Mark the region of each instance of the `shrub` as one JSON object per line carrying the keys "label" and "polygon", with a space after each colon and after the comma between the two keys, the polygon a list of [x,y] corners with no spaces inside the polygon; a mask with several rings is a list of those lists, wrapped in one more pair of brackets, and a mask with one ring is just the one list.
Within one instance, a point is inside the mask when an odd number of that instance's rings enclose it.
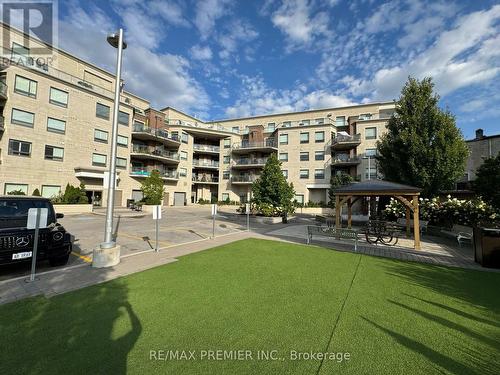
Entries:
{"label": "shrub", "polygon": [[210,200],[207,199],[199,198],[198,203],[199,204],[205,205],[206,204],[210,204]]}
{"label": "shrub", "polygon": [[88,199],[85,192],[85,186],[82,182],[78,187],[73,186],[68,183],[65,188],[64,192],[61,192],[59,195],[52,199],[53,204],[88,204]]}
{"label": "shrub", "polygon": [[37,188],[33,191],[32,196],[41,196],[40,192],[38,188]]}
{"label": "shrub", "polygon": [[147,178],[142,182],[141,186],[141,190],[143,193],[143,201],[148,205],[160,205],[164,195],[164,184],[159,172],[158,170],[153,170]]}
{"label": "shrub", "polygon": [[27,195],[21,190],[14,190],[9,192],[8,191],[7,195]]}

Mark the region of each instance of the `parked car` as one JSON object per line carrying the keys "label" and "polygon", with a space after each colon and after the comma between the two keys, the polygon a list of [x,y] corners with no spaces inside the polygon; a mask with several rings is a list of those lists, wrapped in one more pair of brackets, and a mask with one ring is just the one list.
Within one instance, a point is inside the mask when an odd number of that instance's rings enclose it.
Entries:
{"label": "parked car", "polygon": [[57,219],[62,218],[64,214],[56,214],[53,206],[49,199],[40,197],[18,196],[0,196],[0,265],[30,260],[32,259],[34,240],[34,230],[27,229],[28,210],[31,208],[48,208],[47,227],[39,229],[39,238],[37,252],[37,260],[48,260],[51,266],[65,265],[67,262],[72,249],[71,236],[62,225],[57,222]]}

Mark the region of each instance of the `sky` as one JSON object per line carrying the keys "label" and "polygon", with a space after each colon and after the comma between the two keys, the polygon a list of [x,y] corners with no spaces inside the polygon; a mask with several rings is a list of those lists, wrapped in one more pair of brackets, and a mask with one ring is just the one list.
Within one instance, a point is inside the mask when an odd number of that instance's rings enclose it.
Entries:
{"label": "sky", "polygon": [[500,5],[497,1],[435,1],[413,0],[380,1],[370,0],[277,0],[252,1],[220,0],[135,0],[97,1],[59,0],[58,43],[60,47],[111,72],[115,69],[116,51],[106,43],[106,34],[123,26],[128,47],[124,52],[123,75],[126,90],[149,100],[154,108],[174,107],[204,120],[211,120],[290,111],[341,106],[353,104],[397,99],[409,75],[419,78],[431,75],[436,85],[435,90],[441,96],[440,107],[451,110],[466,139],[473,138],[475,128],[482,127],[487,135],[500,133]]}

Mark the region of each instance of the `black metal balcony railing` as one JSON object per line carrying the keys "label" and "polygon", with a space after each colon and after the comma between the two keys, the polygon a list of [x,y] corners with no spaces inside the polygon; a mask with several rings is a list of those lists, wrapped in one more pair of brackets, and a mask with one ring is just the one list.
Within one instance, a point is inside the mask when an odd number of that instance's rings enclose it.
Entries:
{"label": "black metal balcony railing", "polygon": [[274,138],[269,138],[262,141],[254,142],[244,141],[240,143],[234,143],[232,146],[233,149],[252,148],[272,148],[277,147],[276,142]]}
{"label": "black metal balcony railing", "polygon": [[150,176],[150,175],[153,170],[157,170],[160,173],[161,177],[166,178],[178,179],[179,177],[178,171],[174,170],[162,169],[149,168],[139,167],[132,167],[130,174],[133,176],[147,177]]}
{"label": "black metal balcony railing", "polygon": [[145,154],[155,156],[162,157],[175,160],[179,160],[179,154],[175,152],[164,150],[158,148],[154,148],[143,145],[133,145],[132,152],[134,153]]}
{"label": "black metal balcony railing", "polygon": [[231,182],[255,182],[258,178],[260,176],[254,175],[242,175],[238,176],[232,176],[231,178]]}
{"label": "black metal balcony railing", "polygon": [[7,90],[8,88],[6,83],[2,81],[0,81],[0,97],[6,98],[7,96]]}
{"label": "black metal balcony railing", "polygon": [[267,161],[267,158],[252,158],[250,159],[238,159],[234,161],[234,164],[238,166],[251,165],[265,165]]}
{"label": "black metal balcony railing", "polygon": [[332,144],[339,143],[347,143],[354,142],[352,143],[361,142],[361,134],[351,135],[344,135],[338,134],[332,138]]}
{"label": "black metal balcony railing", "polygon": [[216,152],[220,152],[220,148],[219,146],[207,145],[198,144],[194,144],[193,147],[194,150],[199,151],[205,151]]}
{"label": "black metal balcony railing", "polygon": [[219,162],[217,161],[206,161],[194,159],[193,162],[193,166],[206,167],[219,167]]}
{"label": "black metal balcony railing", "polygon": [[201,174],[203,175],[198,174],[194,174],[193,176],[192,174],[192,181],[197,182],[218,182],[219,180],[218,176],[209,175]]}
{"label": "black metal balcony railing", "polygon": [[179,137],[176,135],[172,135],[168,133],[168,131],[161,129],[153,128],[140,124],[134,124],[133,127],[133,132],[142,133],[146,133],[154,136],[179,142]]}

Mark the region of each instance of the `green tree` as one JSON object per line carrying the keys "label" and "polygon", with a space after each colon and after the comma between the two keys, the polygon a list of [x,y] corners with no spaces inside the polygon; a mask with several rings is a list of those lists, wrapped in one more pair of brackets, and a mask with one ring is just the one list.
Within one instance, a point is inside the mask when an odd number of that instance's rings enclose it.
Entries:
{"label": "green tree", "polygon": [[[281,163],[274,152],[268,159],[259,178],[252,184],[253,201],[257,206],[260,211],[268,215],[274,213],[284,216],[289,213],[293,212],[294,208],[292,200],[294,196],[295,192],[292,184],[287,182],[281,170]],[[267,206],[273,209],[270,211],[266,209],[261,209]]]}
{"label": "green tree", "polygon": [[476,178],[472,184],[473,188],[483,199],[485,201],[498,210],[500,210],[500,152],[497,156],[485,159],[482,165],[476,170]]}
{"label": "green tree", "polygon": [[332,208],[336,207],[335,206],[335,197],[336,195],[334,191],[341,186],[346,185],[354,181],[353,177],[345,172],[340,172],[342,173],[335,173],[335,174],[331,176],[330,183],[330,187],[328,192],[329,200],[329,206]]}
{"label": "green tree", "polygon": [[69,204],[88,204],[88,199],[85,192],[85,186],[82,182],[79,186],[73,186],[68,183],[66,186],[63,194],[56,198],[55,197],[54,203]]}
{"label": "green tree", "polygon": [[399,99],[396,103],[395,115],[388,121],[387,131],[378,143],[378,154],[377,159],[381,170],[387,180],[419,187],[423,189],[422,196],[435,196],[440,190],[452,188],[455,182],[463,173],[468,152],[464,139],[460,131],[456,126],[454,117],[448,110],[444,111],[438,107],[439,96],[433,93],[434,85],[431,78],[425,78],[420,81],[410,77],[403,88]]}
{"label": "green tree", "polygon": [[32,196],[41,196],[40,192],[38,188],[37,188],[33,191]]}
{"label": "green tree", "polygon": [[142,182],[141,187],[144,197],[143,199],[146,204],[151,205],[160,205],[164,195],[164,184],[160,174],[158,170],[153,170],[149,176]]}

